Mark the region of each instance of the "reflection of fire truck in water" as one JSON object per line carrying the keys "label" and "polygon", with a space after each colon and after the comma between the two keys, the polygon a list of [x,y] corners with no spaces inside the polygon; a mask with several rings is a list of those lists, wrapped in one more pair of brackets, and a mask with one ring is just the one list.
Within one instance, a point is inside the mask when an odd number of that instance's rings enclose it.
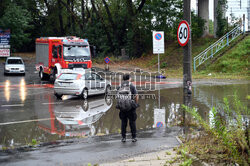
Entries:
{"label": "reflection of fire truck in water", "polygon": [[91,55],[94,56],[95,52],[95,46],[90,46],[87,39],[82,39],[75,37],[43,37],[36,39],[36,68],[39,72],[39,76],[42,80],[51,78],[49,79],[55,80],[56,77],[61,73],[62,69],[74,69],[79,68],[86,69],[92,67]]}

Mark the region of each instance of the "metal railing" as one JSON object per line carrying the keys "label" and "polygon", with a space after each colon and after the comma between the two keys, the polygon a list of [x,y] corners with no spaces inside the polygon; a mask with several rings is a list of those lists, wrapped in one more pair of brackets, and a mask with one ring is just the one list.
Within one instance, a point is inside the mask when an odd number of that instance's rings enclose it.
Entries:
{"label": "metal railing", "polygon": [[194,71],[196,71],[197,67],[204,63],[204,62],[210,58],[213,58],[215,54],[225,47],[228,46],[229,46],[230,42],[231,42],[239,36],[244,33],[245,33],[245,27],[244,22],[242,25],[238,25],[233,29],[222,37],[217,41],[210,46],[194,58],[193,65],[194,63]]}

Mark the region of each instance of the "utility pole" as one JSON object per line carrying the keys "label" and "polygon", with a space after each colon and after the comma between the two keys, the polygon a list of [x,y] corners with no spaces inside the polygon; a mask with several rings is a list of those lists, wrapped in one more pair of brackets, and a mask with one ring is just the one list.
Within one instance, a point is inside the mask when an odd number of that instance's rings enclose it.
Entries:
{"label": "utility pole", "polygon": [[[183,15],[184,15],[183,19],[188,22],[190,29],[190,35],[188,43],[183,47],[183,54],[184,52],[183,59],[183,102],[186,106],[191,108],[192,106],[192,91],[191,87],[192,83],[192,67],[191,69],[192,64],[192,60],[191,45],[192,47],[191,38],[191,19],[190,0],[184,0],[184,11]],[[186,124],[186,113],[184,109],[183,111],[183,123],[184,127],[183,131],[184,135],[186,132],[185,128]]]}
{"label": "utility pole", "polygon": [[[183,66],[183,81],[184,93],[187,94],[193,92],[191,91],[192,77],[192,67],[191,69],[192,63],[192,54],[191,49],[192,44],[191,35],[192,28],[190,28],[190,37],[188,42],[186,46],[184,46]],[[191,19],[190,0],[184,0],[184,17],[183,19],[187,21],[190,27],[191,27]]]}

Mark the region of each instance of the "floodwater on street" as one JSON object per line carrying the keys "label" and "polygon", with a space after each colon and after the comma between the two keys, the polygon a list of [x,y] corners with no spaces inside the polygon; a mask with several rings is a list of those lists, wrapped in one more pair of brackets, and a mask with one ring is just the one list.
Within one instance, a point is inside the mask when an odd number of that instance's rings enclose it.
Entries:
{"label": "floodwater on street", "polygon": [[[63,96],[62,100],[58,100],[54,95],[53,89],[50,84],[43,85],[35,84],[27,84],[22,77],[17,77],[11,81],[7,80],[0,85],[0,148],[7,147],[16,147],[36,143],[53,142],[59,140],[114,134],[120,133],[120,125],[119,112],[116,108],[116,103],[115,99],[101,95],[90,97],[86,100],[72,96]],[[173,126],[180,125],[185,117],[180,106],[184,103],[183,90],[180,86],[180,88],[173,88],[144,92],[140,92],[140,98],[139,102],[140,106],[137,110],[138,119],[136,123],[138,131],[161,127],[167,128]],[[191,102],[192,106],[196,107],[203,118],[209,121],[209,112],[213,106],[221,105],[225,96],[231,100],[236,93],[242,103],[247,107],[247,97],[249,84],[231,84],[229,85],[194,85]],[[159,93],[160,95],[160,103],[159,100]],[[158,109],[160,104],[160,109]]]}

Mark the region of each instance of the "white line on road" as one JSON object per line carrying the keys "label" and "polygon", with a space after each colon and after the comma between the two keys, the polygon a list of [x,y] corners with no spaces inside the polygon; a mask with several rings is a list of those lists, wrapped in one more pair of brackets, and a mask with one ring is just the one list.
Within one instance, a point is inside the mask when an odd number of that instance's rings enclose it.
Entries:
{"label": "white line on road", "polygon": [[56,118],[47,118],[43,119],[39,119],[29,120],[20,121],[10,122],[0,123],[0,126],[14,124],[26,123],[31,122],[45,121],[49,120],[53,120]]}
{"label": "white line on road", "polygon": [[11,105],[1,105],[1,107],[23,107],[25,105],[23,104],[15,104]]}
{"label": "white line on road", "polygon": [[57,102],[53,103],[41,103],[44,105],[50,105],[61,104],[63,102]]}

